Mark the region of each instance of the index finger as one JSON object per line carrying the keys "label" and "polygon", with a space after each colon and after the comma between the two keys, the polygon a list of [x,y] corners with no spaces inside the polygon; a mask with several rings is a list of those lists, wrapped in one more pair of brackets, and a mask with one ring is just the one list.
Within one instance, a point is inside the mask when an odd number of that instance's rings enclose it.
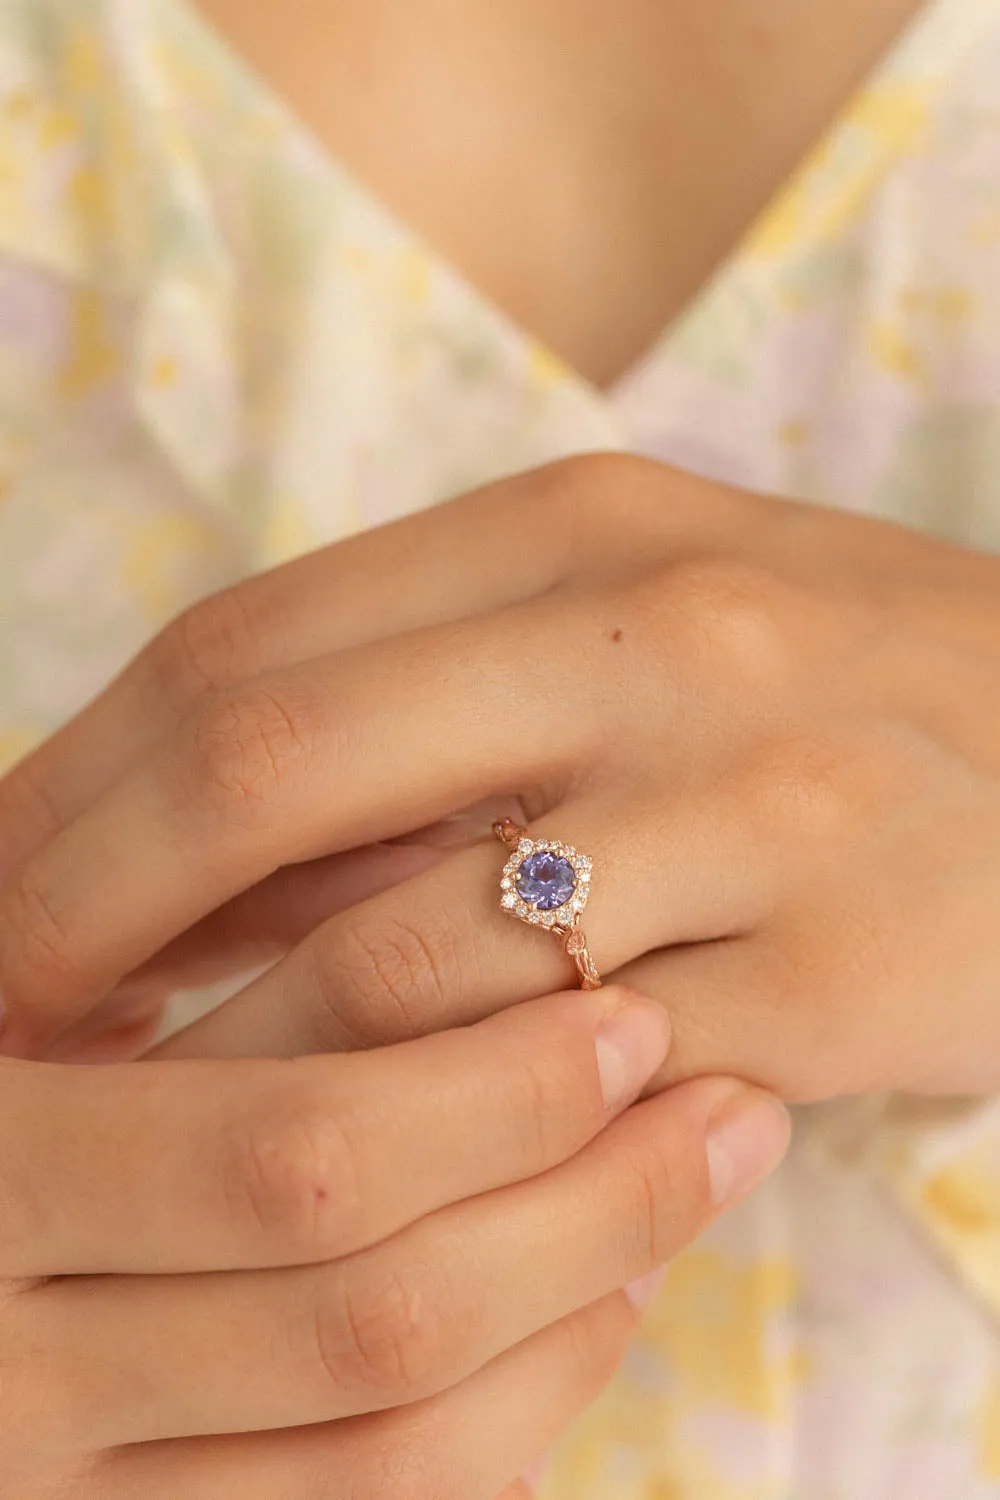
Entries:
{"label": "index finger", "polygon": [[[213,698],[147,761],[23,864],[0,890],[0,992],[9,1012],[2,1047],[10,1056],[37,1052],[92,1008],[121,979],[196,920],[282,866],[406,833],[503,789],[542,784],[569,771],[601,728],[597,687],[575,692],[572,713],[536,643],[545,637],[554,603],[549,600],[494,616],[429,630],[329,657]],[[564,630],[574,613],[569,605],[560,612]],[[599,633],[603,622],[591,618],[583,628]]]}
{"label": "index finger", "polygon": [[[507,1012],[476,1027],[351,1057],[312,1058],[290,1063],[249,1061],[144,1063],[97,1069],[10,1062],[1,1065],[0,1192],[4,1207],[0,1274],[10,1278],[117,1272],[139,1274],[265,1268],[337,1259],[376,1243],[439,1208],[536,1175],[574,1155],[635,1096],[666,1053],[668,1028],[658,1007],[615,989],[588,996],[560,995]],[[642,1077],[625,1077],[625,1047]]]}

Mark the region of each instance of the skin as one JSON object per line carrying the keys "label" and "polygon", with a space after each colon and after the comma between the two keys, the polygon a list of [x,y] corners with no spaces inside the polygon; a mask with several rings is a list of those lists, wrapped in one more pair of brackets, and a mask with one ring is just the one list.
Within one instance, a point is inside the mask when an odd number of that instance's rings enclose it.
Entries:
{"label": "skin", "polygon": [[[106,1025],[118,989],[131,985],[154,1018],[160,994],[206,964],[220,972],[260,960],[260,918],[274,964],[235,999],[165,1048],[165,1057],[288,1057],[383,1044],[467,1026],[565,981],[567,958],[547,936],[512,922],[496,903],[502,853],[473,815],[457,845],[420,832],[484,799],[518,800],[533,831],[569,839],[596,859],[587,933],[607,973],[669,1007],[674,1045],[649,1083],[679,1086],[629,1114],[620,1158],[588,1188],[575,1165],[556,1208],[522,1216],[509,1196],[486,1207],[488,1254],[476,1249],[477,1208],[390,1243],[367,1295],[395,1361],[422,1379],[380,1385],[375,1409],[461,1393],[460,1494],[491,1498],[529,1459],[512,1414],[499,1465],[489,1404],[506,1385],[541,1382],[552,1423],[529,1434],[541,1448],[567,1417],[566,1366],[524,1340],[649,1267],[650,1249],[630,1260],[651,1204],[686,1240],[706,1219],[704,1116],[657,1143],[649,1110],[676,1110],[714,1074],[748,1079],[790,1100],[819,1099],[860,1089],[973,1093],[998,1087],[1000,760],[998,561],[887,525],[711,486],[638,458],[593,454],[514,477],[444,507],[314,554],[200,604],[157,639],[106,693],[0,784],[0,821],[7,831],[0,901],[0,979],[7,1006],[4,1050],[28,1058]],[[312,1383],[242,1379],[258,1348],[294,1340],[297,1310],[342,1273],[327,1244],[289,1296],[270,1275],[221,1275],[194,1232],[177,1246],[184,1282],[113,1262],[131,1237],[83,1174],[84,1202],[61,1253],[109,1231],[102,1260],[60,1260],[58,1247],[32,1246],[0,1311],[5,1361],[28,1405],[0,1425],[17,1500],[48,1500],[54,1483],[91,1500],[122,1493],[242,1493],[257,1473],[315,1474],[318,1434],[219,1445],[220,1434],[328,1421],[331,1451],[355,1432],[370,1382],[343,1405]],[[137,1127],[101,1128],[97,1108],[57,1085],[40,1134],[22,1118],[12,1072],[1,1096],[16,1113],[7,1134],[51,1205],[74,1200],[80,1159],[47,1181],[42,1148],[57,1120],[133,1210],[120,1141]],[[406,1295],[449,1310],[431,1370],[411,1319],[400,1332],[377,1289],[407,1287],[415,1265],[447,1266],[457,1226],[476,1289],[455,1330],[455,1277]],[[418,1440],[418,1494],[447,1495],[456,1428],[433,1421]],[[173,1219],[189,1125],[159,1107],[171,1170],[148,1217],[158,1235]],[[785,1145],[772,1110],[770,1134],[739,1147],[754,1181]],[[336,1499],[379,1493],[385,1472],[366,1448],[351,1488],[320,1490]],[[468,1140],[474,1129],[462,1111],[456,1121],[429,1119],[424,1144]],[[529,1225],[563,1224],[548,1277]],[[343,905],[352,862],[368,863],[369,899]],[[415,1102],[439,1097],[419,1054],[408,1070]],[[543,512],[549,522],[521,554],[506,547]],[[333,914],[294,901],[312,877]],[[393,1417],[377,1448],[410,1455]],[[484,1064],[460,1063],[462,1110]],[[694,1151],[694,1199],[677,1183]],[[356,1314],[331,1342],[350,1349]],[[143,1166],[159,1153],[139,1132]],[[659,1255],[681,1241],[655,1233]]]}
{"label": "skin", "polygon": [[[174,1060],[100,1073],[6,1062],[1,1094],[18,1160],[0,1164],[4,1198],[24,1253],[0,1295],[5,1370],[21,1404],[0,1419],[5,1491],[22,1500],[159,1495],[495,1500],[527,1500],[517,1474],[600,1387],[634,1329],[634,1312],[614,1286],[648,1268],[648,1204],[671,1226],[656,1259],[689,1240],[715,1211],[706,1171],[708,1123],[728,1125],[736,1195],[776,1161],[788,1135],[784,1115],[706,1074],[725,1067],[800,1099],[861,1087],[994,1087],[993,960],[985,936],[994,906],[993,564],[880,528],[811,517],[620,458],[598,457],[521,477],[440,513],[305,561],[203,605],[172,627],[98,702],[0,785],[0,967],[10,1055],[130,1057],[152,1033],[163,995],[178,983],[275,963],[233,1006],[163,1049]],[[405,7],[203,0],[203,9],[345,163],[477,285],[598,387],[613,384],[700,287],[911,13],[916,0],[848,0],[836,7],[734,0],[722,28],[712,7],[632,0],[610,10],[577,0],[491,5]],[[177,1063],[184,1055],[299,1054],[399,1041],[399,1091],[425,1109],[428,1058],[402,1039],[470,1023],[567,980],[556,945],[502,917],[490,893],[500,865],[481,800],[575,841],[599,861],[587,929],[603,965],[654,992],[675,1015],[675,1046],[648,1088],[692,1078],[597,1134],[592,1073],[544,1111],[545,1137],[589,1099],[593,1140],[560,1162],[581,1243],[607,1224],[605,1257],[576,1267],[563,1245],[532,1329],[510,1324],[527,1291],[508,1265],[483,1265],[482,1284],[510,1287],[504,1310],[477,1298],[469,1320],[482,1342],[427,1359],[413,1318],[396,1324],[377,1291],[412,1273],[414,1234],[435,1265],[475,1241],[475,1197],[486,1191],[493,1225],[517,1226],[514,1189],[540,1206],[556,1169],[533,1181],[521,1144],[506,1187],[465,1181],[446,1204],[414,1203],[407,1225],[377,1220],[402,1185],[440,1192],[443,1141],[476,1138],[469,1118],[426,1117],[425,1177],[403,1156],[374,1211],[377,1247],[326,1241],[263,1254],[260,1223],[220,1226],[197,1195],[206,1098],[221,1138],[302,1142],[301,1085],[325,1131],[341,1139],[340,1090],[363,1097],[370,1055],[291,1064]],[[267,1365],[230,1332],[294,1350],[295,1317],[351,1265],[399,1371],[417,1365],[425,1384],[386,1381],[348,1416],[314,1366],[269,1387]],[[565,1029],[545,1043],[537,1030],[517,1040],[537,1075],[578,1052]],[[277,1193],[277,1221],[300,1224],[317,1191],[313,1150],[291,1206]],[[511,1128],[539,1141],[537,1095]],[[482,1077],[485,1059],[453,1054],[459,1078]],[[224,1212],[245,1201],[247,1184],[227,1177]],[[656,900],[631,900],[636,868]],[[520,1099],[514,1076],[498,1080],[498,1097]],[[363,1281],[377,1249],[383,1282]],[[564,524],[535,526],[540,505]],[[212,1393],[241,1393],[224,1412]]]}
{"label": "skin", "polygon": [[493,1500],[599,1389],[622,1354],[642,1302],[616,1290],[664,1260],[779,1159],[787,1140],[787,1118],[774,1101],[722,1080],[664,1094],[622,1115],[669,1045],[664,1016],[647,1001],[610,989],[589,997],[557,995],[456,1032],[356,1056],[281,1062],[142,1063],[105,1070],[7,1062],[0,1065],[0,1173],[4,1202],[0,1328],[4,1398],[0,1418],[0,1471],[11,1500],[246,1497],[250,1500],[373,1500],[386,1494]]}
{"label": "skin", "polygon": [[[604,972],[665,1004],[675,1037],[660,1083],[729,1072],[798,1102],[875,1089],[961,1095],[1000,1085],[1000,960],[995,939],[1000,883],[999,561],[894,526],[699,482],[646,459],[607,453],[570,459],[494,484],[451,504],[323,550],[202,603],[159,637],[91,708],[8,778],[0,792],[0,821],[29,849],[0,888],[0,978],[9,1013],[2,1044],[10,1054],[39,1055],[142,969],[170,985],[184,977],[185,941],[237,968],[258,950],[240,951],[281,869],[323,862],[426,826],[483,798],[517,796],[535,836],[559,836],[594,857],[596,875],[585,928]],[[285,955],[172,1052],[284,1056],[397,1040],[471,1022],[565,983],[571,970],[559,945],[498,909],[502,851],[473,820],[478,837],[451,850],[421,851],[423,871],[284,939]],[[544,513],[531,549],[508,549]],[[50,821],[40,841],[33,809]]]}
{"label": "skin", "polygon": [[466,0],[423,0],[417,5],[390,0],[262,0],[197,0],[204,15],[308,124],[337,160],[480,289],[596,386],[608,387],[645,352],[725,257],[917,9],[920,0],[735,0],[697,6],[683,0]]}

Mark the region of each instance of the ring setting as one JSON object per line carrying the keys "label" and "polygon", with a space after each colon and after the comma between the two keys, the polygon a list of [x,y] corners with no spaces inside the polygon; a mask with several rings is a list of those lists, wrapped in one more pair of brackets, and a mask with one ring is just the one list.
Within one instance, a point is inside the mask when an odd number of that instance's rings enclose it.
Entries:
{"label": "ring setting", "polygon": [[587,947],[580,925],[580,918],[590,896],[594,861],[573,847],[556,840],[534,839],[508,818],[494,824],[494,834],[510,851],[500,882],[500,906],[503,911],[530,925],[550,931],[562,941],[568,954],[574,959],[583,989],[595,989],[601,985],[600,975]]}

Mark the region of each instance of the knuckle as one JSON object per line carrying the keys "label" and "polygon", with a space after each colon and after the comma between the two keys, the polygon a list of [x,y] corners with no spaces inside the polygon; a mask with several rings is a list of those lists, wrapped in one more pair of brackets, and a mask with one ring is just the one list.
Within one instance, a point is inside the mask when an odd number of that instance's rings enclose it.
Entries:
{"label": "knuckle", "polygon": [[74,941],[69,922],[44,884],[26,867],[7,887],[0,912],[0,951],[4,952],[4,971],[9,975],[15,967],[18,975],[29,976],[32,990],[42,994],[54,992],[63,993],[85,984],[87,977],[79,962],[79,944]]}
{"label": "knuckle", "polygon": [[704,479],[641,454],[611,449],[567,456],[534,471],[546,500],[546,513],[556,517],[560,531],[584,557],[593,557],[595,544],[612,537],[619,553],[631,537],[633,560],[640,557],[644,563],[661,551],[664,543],[689,526],[721,536],[748,532],[758,522],[759,499],[747,492]]}
{"label": "knuckle", "polygon": [[85,1405],[81,1371],[72,1369],[59,1345],[50,1321],[35,1311],[35,1298],[45,1296],[45,1282],[25,1281],[5,1285],[0,1306],[0,1469],[5,1479],[12,1474],[24,1474],[37,1467],[40,1453],[80,1452],[80,1438],[85,1426],[82,1409]]}
{"label": "knuckle", "polygon": [[457,1337],[442,1313],[445,1304],[429,1285],[434,1273],[413,1263],[403,1272],[391,1266],[365,1267],[342,1278],[331,1317],[330,1306],[320,1308],[315,1333],[323,1367],[338,1386],[357,1386],[390,1404],[427,1397],[446,1384],[452,1362],[448,1352]]}
{"label": "knuckle", "polygon": [[645,1148],[633,1150],[622,1184],[624,1216],[621,1221],[626,1227],[629,1264],[638,1266],[637,1274],[644,1274],[663,1264],[702,1227],[708,1212],[707,1170],[703,1149],[696,1149],[693,1139],[689,1146],[675,1137],[669,1150],[652,1140]]}
{"label": "knuckle", "polygon": [[173,620],[148,647],[148,660],[158,690],[175,706],[183,708],[207,695],[212,695],[238,681],[256,675],[260,661],[258,632],[245,604],[241,591],[237,588],[224,590],[196,603]]}
{"label": "knuckle", "polygon": [[297,1102],[270,1122],[250,1129],[234,1154],[234,1166],[228,1174],[228,1197],[238,1205],[237,1213],[241,1223],[248,1219],[269,1249],[281,1258],[303,1263],[334,1258],[357,1239],[363,1211],[362,1174],[357,1149],[342,1117],[319,1102]]}
{"label": "knuckle", "polygon": [[40,768],[38,756],[29,756],[0,779],[0,823],[6,831],[5,847],[0,856],[0,871],[11,868],[16,861],[19,852],[24,852],[56,834],[64,826],[65,818],[59,805],[56,791]]}
{"label": "knuckle", "polygon": [[658,471],[660,467],[654,461],[637,454],[614,450],[599,450],[574,454],[555,460],[540,471],[561,491],[574,491],[582,495],[591,493],[605,499],[610,506],[614,499],[607,500],[608,489],[623,482]]}
{"label": "knuckle", "polygon": [[524,1056],[519,1063],[513,1096],[519,1100],[519,1117],[523,1125],[524,1167],[528,1170],[556,1162],[563,1158],[569,1134],[574,1122],[567,1116],[565,1092],[560,1092],[555,1075],[539,1061]]}
{"label": "knuckle", "polygon": [[573,455],[557,460],[539,472],[544,492],[546,513],[553,516],[561,534],[566,538],[574,555],[584,559],[593,553],[595,542],[599,543],[613,530],[617,542],[637,524],[646,533],[650,514],[662,526],[662,499],[663,469],[653,461],[640,455],[613,451],[599,451]]}
{"label": "knuckle", "polygon": [[313,709],[305,695],[288,689],[259,687],[239,692],[224,692],[209,700],[193,717],[179,772],[182,793],[202,811],[217,812],[227,820],[255,822],[266,818],[279,807],[290,785],[306,773],[314,740]]}
{"label": "knuckle", "polygon": [[458,935],[445,919],[429,922],[422,918],[419,928],[393,915],[369,913],[360,907],[332,925],[334,930],[317,938],[313,955],[317,970],[315,982],[322,1003],[334,1016],[336,1023],[364,1046],[423,1035],[439,1019],[448,996],[454,997],[459,978]]}
{"label": "knuckle", "polygon": [[768,570],[748,561],[713,555],[688,558],[661,567],[635,588],[633,602],[643,620],[650,624],[674,660],[679,643],[685,645],[696,668],[702,671],[706,662],[728,683],[735,679],[754,688],[770,682],[784,682],[792,664],[795,634],[788,626],[787,588]]}
{"label": "knuckle", "polygon": [[663,1216],[660,1204],[664,1198],[672,1198],[670,1174],[661,1161],[654,1165],[651,1161],[639,1159],[634,1163],[628,1190],[630,1209],[629,1221],[632,1227],[640,1265],[650,1269],[661,1262],[661,1223]]}
{"label": "knuckle", "polygon": [[770,839],[828,840],[842,834],[857,815],[855,790],[865,773],[859,762],[859,751],[836,739],[804,734],[768,740],[752,758],[748,770],[751,786],[745,805],[756,812],[757,821]]}

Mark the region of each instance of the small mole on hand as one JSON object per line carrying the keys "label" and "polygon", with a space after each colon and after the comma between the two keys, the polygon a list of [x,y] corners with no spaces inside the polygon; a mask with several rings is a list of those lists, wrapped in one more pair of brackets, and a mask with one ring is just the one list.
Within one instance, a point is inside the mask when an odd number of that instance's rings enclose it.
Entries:
{"label": "small mole on hand", "polygon": [[620,628],[616,628],[611,635],[611,640],[616,643],[622,642],[624,638],[624,631]]}

